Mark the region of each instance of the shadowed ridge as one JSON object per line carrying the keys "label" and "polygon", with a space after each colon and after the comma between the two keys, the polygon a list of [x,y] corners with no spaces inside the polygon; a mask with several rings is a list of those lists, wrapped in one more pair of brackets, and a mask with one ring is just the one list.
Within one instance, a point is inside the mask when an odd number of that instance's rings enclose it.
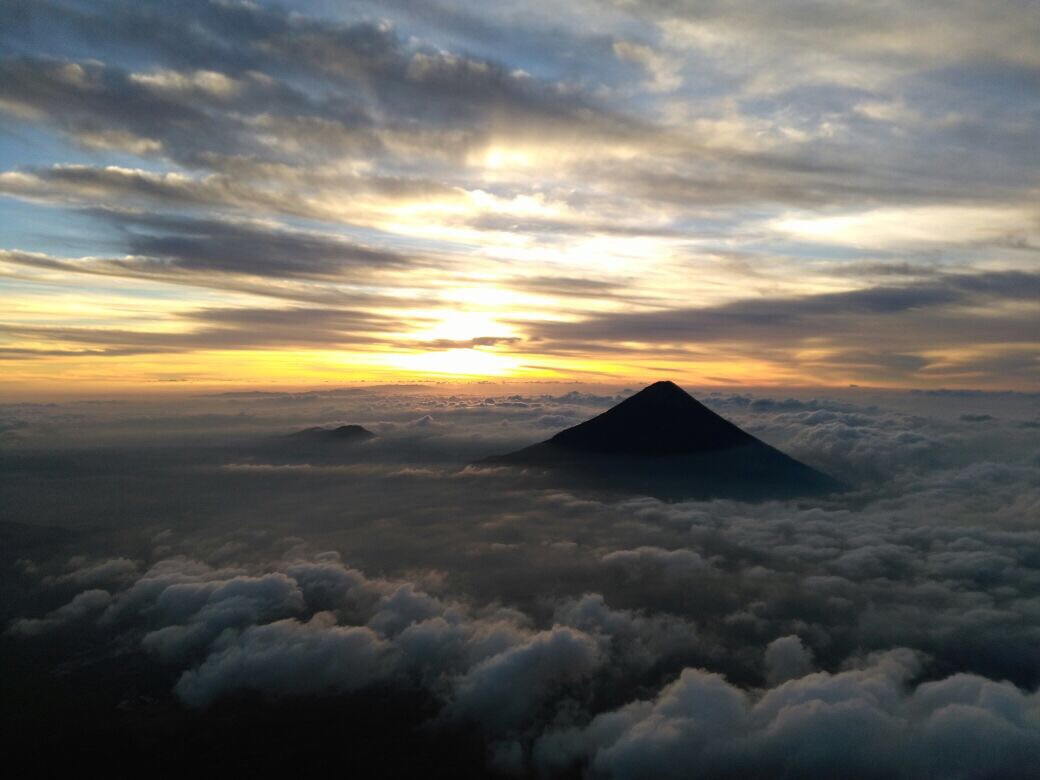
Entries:
{"label": "shadowed ridge", "polygon": [[564,486],[650,495],[669,500],[682,499],[732,498],[742,500],[762,500],[841,491],[841,483],[769,446],[707,408],[671,381],[660,381],[649,386],[600,415],[556,434],[548,440],[502,456],[489,458],[483,463],[536,468]]}
{"label": "shadowed ridge", "polygon": [[566,448],[591,452],[658,455],[721,450],[755,441],[753,437],[704,406],[672,381],[660,381],[649,386],[596,417],[556,434],[549,441]]}

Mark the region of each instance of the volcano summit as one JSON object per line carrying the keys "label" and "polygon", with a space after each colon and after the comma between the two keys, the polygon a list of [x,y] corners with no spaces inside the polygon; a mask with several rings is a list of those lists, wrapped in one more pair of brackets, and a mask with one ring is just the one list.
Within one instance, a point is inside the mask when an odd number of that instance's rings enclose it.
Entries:
{"label": "volcano summit", "polygon": [[711,411],[675,384],[663,380],[649,386],[600,415],[556,434],[551,439],[511,453],[487,459],[484,463],[532,468],[546,472],[552,479],[578,487],[645,494],[667,499],[731,498],[751,501],[840,491],[840,483],[773,448]]}

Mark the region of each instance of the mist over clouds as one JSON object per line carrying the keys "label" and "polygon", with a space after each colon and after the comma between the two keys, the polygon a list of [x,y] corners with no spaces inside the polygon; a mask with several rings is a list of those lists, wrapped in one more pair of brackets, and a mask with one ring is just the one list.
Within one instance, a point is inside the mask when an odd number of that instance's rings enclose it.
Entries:
{"label": "mist over clouds", "polygon": [[[554,775],[581,767],[597,776],[802,776],[850,772],[859,777],[1025,777],[1039,754],[1037,641],[1040,612],[1040,459],[1036,444],[1037,397],[1025,394],[915,394],[848,390],[828,395],[704,394],[706,402],[753,433],[850,483],[847,495],[801,502],[680,502],[564,491],[533,474],[468,465],[479,458],[547,437],[559,420],[583,420],[631,391],[560,392],[550,385],[501,393],[490,383],[482,394],[441,395],[416,387],[216,395],[175,402],[19,404],[5,406],[2,476],[5,499],[4,654],[28,675],[30,654],[65,669],[65,676],[103,679],[128,713],[165,708],[199,719],[252,695],[269,703],[345,701],[348,713],[371,691],[391,702],[421,693],[430,703],[417,723],[390,719],[402,733],[433,734],[445,744],[469,734],[478,771]],[[361,423],[379,436],[363,443],[302,440],[284,435],[307,426]],[[109,663],[131,657],[149,686]]]}

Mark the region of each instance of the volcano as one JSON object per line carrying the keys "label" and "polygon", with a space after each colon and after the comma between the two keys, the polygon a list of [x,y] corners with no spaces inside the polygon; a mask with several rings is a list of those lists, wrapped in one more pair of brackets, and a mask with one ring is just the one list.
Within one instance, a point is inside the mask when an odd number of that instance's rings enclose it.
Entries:
{"label": "volcano", "polygon": [[515,466],[542,471],[553,480],[570,486],[649,495],[671,500],[721,498],[761,500],[840,491],[842,486],[835,480],[771,447],[705,407],[673,382],[661,381],[649,386],[600,415],[556,434],[551,439],[511,453],[487,459],[484,464]]}

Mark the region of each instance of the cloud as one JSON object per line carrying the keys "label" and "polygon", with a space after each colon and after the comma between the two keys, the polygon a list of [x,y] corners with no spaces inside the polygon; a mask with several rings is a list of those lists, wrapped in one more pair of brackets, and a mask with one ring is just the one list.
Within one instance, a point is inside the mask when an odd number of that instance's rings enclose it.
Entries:
{"label": "cloud", "polygon": [[456,695],[448,711],[449,717],[469,717],[494,733],[524,724],[535,712],[536,707],[560,686],[579,681],[591,675],[602,662],[597,643],[582,633],[566,627],[555,627],[548,631],[534,635],[529,641],[486,660],[469,671],[459,682]]}
{"label": "cloud", "polygon": [[[809,460],[839,465],[857,487],[849,497],[817,502],[661,502],[641,496],[622,499],[548,489],[503,471],[456,479],[468,461],[546,436],[540,418],[567,409],[582,417],[616,401],[619,394],[484,384],[468,393],[421,386],[205,396],[186,404],[162,400],[101,404],[8,405],[0,413],[25,422],[25,443],[8,446],[0,476],[12,501],[4,551],[19,559],[4,617],[10,646],[63,658],[66,647],[86,648],[100,662],[68,669],[124,690],[103,663],[135,652],[158,697],[202,712],[246,699],[277,708],[301,697],[348,702],[375,693],[393,703],[420,694],[437,734],[470,733],[500,769],[620,775],[834,774],[836,761],[865,776],[1011,776],[1035,758],[1040,535],[1026,521],[1040,506],[1035,437],[1015,421],[1033,419],[1035,398],[1025,394],[879,392],[861,388],[815,393],[717,393],[704,400],[742,425]],[[300,455],[282,446],[285,432],[332,420],[400,425],[363,449]],[[88,536],[40,536],[31,529],[60,520],[70,501],[97,524]],[[123,515],[113,516],[103,480],[121,485]],[[959,418],[984,410],[1002,423],[982,426]],[[441,426],[407,427],[429,415]]]}
{"label": "cloud", "polygon": [[131,224],[155,231],[147,233],[130,232],[127,237],[130,254],[151,258],[160,263],[173,265],[187,271],[204,271],[248,274],[283,278],[306,277],[328,278],[342,275],[353,266],[368,269],[374,266],[403,266],[408,261],[392,252],[378,251],[327,236],[262,229],[255,226],[202,220],[144,219],[139,217],[126,220]]}
{"label": "cloud", "polygon": [[363,627],[334,627],[325,613],[318,613],[305,624],[291,619],[248,628],[232,645],[218,650],[196,669],[188,671],[177,683],[176,692],[190,706],[203,706],[225,691],[260,690],[268,693],[301,695],[353,690],[378,681],[382,675],[381,663],[387,646],[372,631]]}
{"label": "cloud", "polygon": [[0,331],[14,335],[50,338],[57,342],[96,349],[100,354],[117,355],[189,351],[197,349],[243,349],[253,347],[329,347],[378,343],[380,334],[397,330],[401,322],[359,310],[292,306],[287,308],[213,308],[185,312],[183,318],[190,329],[182,332],[134,331],[96,328],[52,327],[14,327],[0,325]]}
{"label": "cloud", "polygon": [[86,621],[106,608],[111,600],[111,594],[97,588],[80,592],[67,604],[55,609],[42,618],[24,618],[13,621],[8,627],[6,633],[18,637],[35,637]]}
{"label": "cloud", "polygon": [[133,581],[139,573],[139,566],[137,562],[126,558],[116,558],[89,564],[83,559],[74,559],[69,562],[69,571],[63,574],[49,577],[44,580],[45,583],[57,586],[80,588],[105,586],[117,588]]}
{"label": "cloud", "polygon": [[[37,258],[36,262],[43,267],[132,278],[166,278],[174,282],[191,283],[191,274],[231,274],[289,280],[299,279],[356,280],[381,268],[403,268],[413,261],[391,251],[373,249],[330,234],[285,230],[254,221],[229,221],[109,211],[96,213],[121,231],[128,257],[104,261],[97,260],[78,270],[72,263],[51,262]],[[6,258],[14,262],[33,263],[34,257],[5,253]]]}
{"label": "cloud", "polygon": [[[733,353],[749,355],[776,349],[784,360],[797,359],[798,348],[823,349],[828,355],[820,360],[839,370],[842,363],[852,362],[878,366],[880,374],[921,377],[943,372],[943,357],[927,358],[943,345],[951,348],[959,339],[953,331],[964,307],[975,307],[973,339],[999,350],[1015,343],[1030,354],[1035,350],[1032,322],[1035,316],[1032,304],[1039,278],[1024,272],[996,272],[973,274],[950,274],[930,282],[780,298],[745,298],[717,306],[603,314],[565,322],[522,322],[546,353],[597,352],[607,348],[615,354],[623,343],[631,354],[650,346],[693,355],[701,345],[712,345],[715,355]],[[973,355],[952,370],[971,372]],[[878,340],[883,338],[886,348],[878,350]],[[990,351],[978,357],[988,361]]]}
{"label": "cloud", "polygon": [[982,243],[1014,240],[1034,244],[1038,235],[1036,215],[1030,210],[995,206],[982,207],[963,206],[903,208],[827,217],[785,217],[775,227],[780,231],[808,241],[833,241],[835,236],[840,236],[842,241],[863,247],[895,247],[934,243]]}
{"label": "cloud", "polygon": [[776,686],[789,680],[805,676],[812,672],[812,653],[803,644],[797,636],[788,636],[776,639],[767,646],[765,653],[765,669],[767,682],[772,686]]}
{"label": "cloud", "polygon": [[[964,304],[977,295],[1023,300],[1032,298],[1040,279],[1034,274],[1012,272],[990,274],[952,276],[935,283],[901,287],[881,287],[789,298],[746,299],[712,308],[692,309],[604,316],[575,323],[554,323],[542,326],[536,332],[539,336],[561,338],[593,338],[593,334],[613,334],[627,341],[660,342],[698,341],[766,337],[771,331],[786,339],[806,338],[824,326],[851,329],[853,320],[861,322],[866,318],[943,308],[955,304]],[[1003,326],[1014,329],[1016,322],[1000,320]]]}
{"label": "cloud", "polygon": [[[147,47],[152,56],[188,68],[137,73],[94,63],[68,63],[25,57],[8,62],[4,101],[24,111],[36,112],[87,142],[106,143],[96,132],[103,123],[142,139],[151,139],[182,162],[211,162],[207,155],[230,157],[247,149],[270,160],[286,159],[280,150],[306,155],[308,139],[325,154],[338,146],[355,154],[378,153],[383,145],[376,130],[376,117],[401,140],[408,138],[407,124],[426,123],[433,130],[467,125],[494,117],[501,126],[519,131],[596,127],[620,124],[580,92],[525,76],[491,61],[413,45],[388,25],[365,22],[339,24],[269,8],[193,3],[175,17],[159,9],[141,11],[130,4],[111,3],[108,26],[74,23],[75,16],[59,6],[49,6],[34,20],[104,47],[119,44]],[[288,82],[297,77],[316,80],[340,93],[333,99],[318,100]],[[79,9],[80,21],[99,18],[97,10]],[[256,131],[272,133],[280,143],[266,144]],[[183,13],[192,18],[192,33],[183,33]]]}
{"label": "cloud", "polygon": [[618,58],[635,63],[645,70],[648,78],[647,85],[653,91],[665,92],[674,90],[682,85],[682,80],[678,73],[677,63],[670,61],[659,53],[647,46],[626,41],[616,41],[613,46],[614,53]]}
{"label": "cloud", "polygon": [[631,550],[620,550],[611,552],[601,558],[604,564],[620,567],[631,579],[649,576],[658,576],[668,578],[681,578],[690,574],[701,571],[708,565],[696,552],[687,549],[667,550],[655,547],[646,546]]}
{"label": "cloud", "polygon": [[165,660],[174,660],[198,649],[206,647],[227,630],[267,622],[275,618],[301,613],[303,609],[303,596],[293,580],[279,574],[270,574],[259,577],[235,577],[223,582],[193,582],[177,583],[165,588],[148,610],[149,619],[162,627],[144,635],[142,645]]}
{"label": "cloud", "polygon": [[610,648],[611,662],[623,666],[631,666],[640,671],[645,671],[667,660],[699,649],[696,627],[693,623],[676,616],[667,614],[648,614],[644,611],[614,609],[608,606],[602,594],[588,593],[579,598],[564,601],[554,612],[554,620],[558,623],[574,627],[594,636],[605,637]]}
{"label": "cloud", "polygon": [[[164,208],[221,208],[249,214],[257,212],[338,221],[352,206],[359,217],[363,201],[383,200],[389,203],[427,197],[451,198],[459,195],[457,190],[425,179],[360,174],[348,171],[301,168],[287,163],[277,164],[253,160],[234,160],[223,163],[218,171],[200,175],[178,172],[160,172],[112,165],[100,167],[77,164],[60,164],[45,168],[28,168],[0,173],[0,192],[34,201],[92,207],[100,202],[110,207],[117,203],[130,210],[144,200]],[[129,214],[101,214],[126,221]]]}
{"label": "cloud", "polygon": [[599,715],[586,728],[546,734],[535,747],[536,760],[544,767],[563,766],[587,752],[595,771],[611,777],[683,777],[695,773],[718,777],[782,771],[810,777],[848,771],[863,777],[903,777],[954,774],[965,778],[998,774],[1024,778],[1029,761],[1040,753],[1040,734],[1032,720],[1037,698],[1010,685],[963,674],[907,689],[906,684],[918,669],[913,654],[896,651],[869,660],[863,667],[834,674],[819,673],[793,679],[752,698],[717,675],[690,668],[651,701],[636,701],[617,711]]}

